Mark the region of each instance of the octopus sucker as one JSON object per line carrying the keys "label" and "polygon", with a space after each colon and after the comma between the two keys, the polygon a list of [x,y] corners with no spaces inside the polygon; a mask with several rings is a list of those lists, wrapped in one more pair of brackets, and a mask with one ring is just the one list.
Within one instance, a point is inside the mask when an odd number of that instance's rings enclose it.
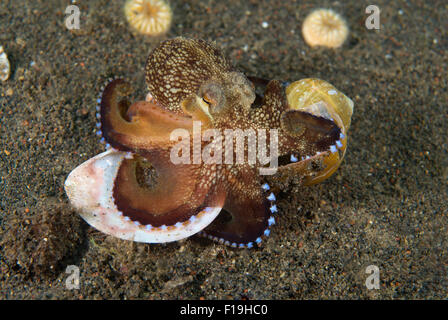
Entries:
{"label": "octopus sucker", "polygon": [[[348,131],[353,111],[353,102],[332,85],[320,79],[307,79],[291,82],[248,77],[236,70],[216,46],[201,40],[175,38],[164,42],[150,53],[145,68],[149,93],[140,101],[131,102],[128,97],[132,91],[131,84],[121,79],[109,80],[97,102],[98,134],[109,149],[82,164],[71,172],[66,181],[65,188],[71,203],[88,223],[100,231],[123,239],[151,243],[174,241],[197,234],[222,244],[237,248],[250,248],[258,246],[270,235],[280,208],[276,204],[279,186],[292,182],[305,186],[320,182],[332,175],[341,163],[347,148]],[[254,146],[261,149],[255,154],[251,153]]]}

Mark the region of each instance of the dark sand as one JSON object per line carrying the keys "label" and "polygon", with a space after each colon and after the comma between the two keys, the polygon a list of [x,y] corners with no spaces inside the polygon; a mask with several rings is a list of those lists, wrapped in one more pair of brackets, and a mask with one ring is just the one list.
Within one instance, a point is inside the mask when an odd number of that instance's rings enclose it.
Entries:
{"label": "dark sand", "polygon": [[[0,216],[0,298],[88,299],[93,298],[204,299],[371,299],[448,299],[448,203],[448,190],[447,27],[448,7],[445,1],[374,1],[382,10],[380,31],[366,30],[364,8],[372,1],[240,1],[172,1],[175,22],[166,37],[185,36],[214,40],[241,70],[251,75],[288,80],[315,77],[326,79],[354,100],[355,105],[348,153],[338,173],[322,184],[295,192],[285,192],[280,197],[280,214],[269,238],[261,249],[249,250],[232,249],[195,236],[183,241],[165,245],[136,244],[109,237],[89,227],[69,206],[63,188],[64,181],[69,172],[84,161],[104,150],[95,133],[95,102],[103,84],[111,76],[124,77],[135,85],[139,99],[145,96],[144,63],[149,52],[162,39],[148,39],[130,32],[122,11],[123,1],[77,1],[82,13],[81,30],[71,32],[65,28],[64,11],[69,1],[46,0],[33,1],[1,0],[0,5],[0,41],[12,63],[12,78],[0,84],[1,181]],[[340,50],[312,49],[304,44],[300,29],[307,12],[318,7],[331,7],[345,16],[351,29],[350,38]],[[66,290],[66,265],[78,265],[81,273],[81,289]],[[367,290],[365,268],[372,263],[380,268],[381,286],[379,290]],[[261,26],[264,20],[269,23],[268,29]]]}

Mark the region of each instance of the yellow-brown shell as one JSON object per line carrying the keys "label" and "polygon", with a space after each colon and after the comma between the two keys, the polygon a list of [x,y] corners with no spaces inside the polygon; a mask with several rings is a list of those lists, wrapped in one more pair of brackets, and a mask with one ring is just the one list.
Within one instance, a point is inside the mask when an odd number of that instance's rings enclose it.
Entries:
{"label": "yellow-brown shell", "polygon": [[304,185],[311,185],[322,181],[330,177],[338,168],[344,157],[347,145],[347,133],[350,126],[353,109],[353,101],[328,82],[318,79],[307,78],[291,83],[286,89],[287,100],[290,108],[307,112],[317,116],[332,120],[337,124],[344,136],[340,141],[343,146],[339,148],[340,152],[330,153],[324,157],[323,162],[325,168],[317,174],[305,178]]}

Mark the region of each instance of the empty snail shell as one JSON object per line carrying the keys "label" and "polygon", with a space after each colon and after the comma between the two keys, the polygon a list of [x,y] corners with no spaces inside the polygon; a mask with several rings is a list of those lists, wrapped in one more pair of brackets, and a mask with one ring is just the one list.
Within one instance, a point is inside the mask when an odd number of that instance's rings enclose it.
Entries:
{"label": "empty snail shell", "polygon": [[338,168],[344,157],[347,145],[347,133],[350,126],[353,109],[353,101],[328,82],[318,79],[307,78],[294,82],[287,86],[286,91],[287,100],[290,108],[297,110],[305,111],[314,115],[334,121],[340,129],[343,137],[339,142],[343,145],[338,147],[339,152],[330,153],[324,157],[323,161],[324,169],[320,171],[315,175],[305,178],[304,184],[307,185],[318,183],[330,177]]}

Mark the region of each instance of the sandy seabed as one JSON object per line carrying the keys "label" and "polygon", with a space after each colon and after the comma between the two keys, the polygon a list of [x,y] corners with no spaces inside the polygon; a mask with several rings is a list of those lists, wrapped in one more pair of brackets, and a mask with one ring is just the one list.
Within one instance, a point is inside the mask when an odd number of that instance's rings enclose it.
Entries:
{"label": "sandy seabed", "polygon": [[[150,39],[133,33],[124,18],[122,1],[76,1],[81,13],[81,29],[70,31],[65,26],[65,11],[68,1],[47,0],[25,1],[1,0],[0,5],[0,42],[10,59],[12,70],[10,79],[0,83],[0,224],[0,299],[47,299],[107,298],[186,299],[380,299],[448,299],[448,204],[448,128],[447,61],[448,7],[445,1],[375,1],[381,10],[381,30],[369,30],[364,26],[366,1],[201,1],[197,0],[171,1],[174,14],[172,28],[164,38]],[[70,171],[82,162],[104,150],[95,133],[95,105],[100,89],[109,77],[122,76],[134,85],[140,98],[145,97],[144,66],[148,54],[161,40],[177,36],[200,38],[215,42],[244,74],[291,81],[307,77],[317,77],[330,82],[353,99],[355,106],[346,158],[337,173],[322,184],[292,192],[286,191],[280,195],[278,218],[269,238],[259,250],[234,249],[196,237],[164,245],[137,244],[109,237],[89,227],[70,207],[63,189],[64,180]],[[345,17],[350,27],[349,39],[340,49],[310,48],[304,42],[299,28],[312,8],[332,8]],[[67,265],[77,265],[80,271],[80,289],[70,291],[65,287]],[[365,285],[368,265],[377,265],[380,271],[380,290],[368,290]]]}

